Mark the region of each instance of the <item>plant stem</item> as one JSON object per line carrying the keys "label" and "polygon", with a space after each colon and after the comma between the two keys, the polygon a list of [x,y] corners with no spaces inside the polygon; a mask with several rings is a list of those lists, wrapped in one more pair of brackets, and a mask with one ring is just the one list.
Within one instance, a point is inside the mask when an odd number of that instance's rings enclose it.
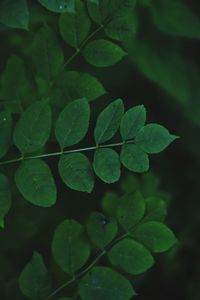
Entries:
{"label": "plant stem", "polygon": [[46,158],[51,157],[60,156],[64,154],[68,154],[73,153],[90,151],[95,150],[102,148],[119,147],[125,144],[131,144],[135,142],[133,140],[131,141],[124,142],[124,141],[116,143],[109,144],[97,145],[91,147],[81,148],[70,150],[56,152],[39,154],[39,155],[23,157],[22,156],[17,158],[5,161],[1,161],[0,164],[0,166],[18,162],[24,160],[35,159],[42,158]]}

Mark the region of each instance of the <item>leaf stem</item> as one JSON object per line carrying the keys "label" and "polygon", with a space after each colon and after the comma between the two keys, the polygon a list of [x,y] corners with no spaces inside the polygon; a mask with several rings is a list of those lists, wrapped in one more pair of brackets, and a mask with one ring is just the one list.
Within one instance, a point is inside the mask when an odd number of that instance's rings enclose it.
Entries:
{"label": "leaf stem", "polygon": [[38,154],[40,155],[29,156],[23,157],[25,156],[20,156],[19,158],[11,159],[12,160],[2,161],[0,162],[0,166],[18,162],[24,160],[34,159],[45,158],[51,157],[60,156],[64,154],[68,154],[73,153],[91,151],[101,148],[119,147],[125,144],[131,144],[135,142],[132,140],[124,142],[124,141],[116,143],[109,144],[97,145],[89,147],[83,148],[74,149],[63,151],[48,153]]}

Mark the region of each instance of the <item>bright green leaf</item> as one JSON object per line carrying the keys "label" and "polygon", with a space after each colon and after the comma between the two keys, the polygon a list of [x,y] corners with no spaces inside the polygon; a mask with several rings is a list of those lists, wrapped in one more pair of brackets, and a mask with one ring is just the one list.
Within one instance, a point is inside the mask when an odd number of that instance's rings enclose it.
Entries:
{"label": "bright green leaf", "polygon": [[111,42],[107,40],[99,39],[91,42],[85,47],[83,51],[83,55],[87,62],[92,65],[96,67],[108,67],[113,65],[120,61],[123,57],[127,55],[127,53],[121,48],[118,45]]}
{"label": "bright green leaf", "polygon": [[114,19],[105,26],[104,29],[107,36],[115,40],[120,41],[127,41],[133,38],[135,35],[138,29],[138,22],[136,14],[131,14],[125,17],[117,18]]}
{"label": "bright green leaf", "polygon": [[133,289],[129,281],[123,276],[117,272],[109,268],[105,267],[94,267],[89,273],[79,280],[79,286],[78,290],[82,300],[103,300],[101,299],[108,300],[129,300],[136,294]]}
{"label": "bright green leaf", "polygon": [[50,107],[46,101],[37,101],[30,106],[26,111],[24,111],[21,117],[16,125],[14,132],[14,142],[23,155],[24,154],[36,151],[43,147],[47,141],[49,137],[51,128],[51,111]]}
{"label": "bright green leaf", "polygon": [[26,265],[21,274],[19,278],[19,285],[21,290],[25,296],[32,300],[39,300],[46,299],[50,292],[51,286],[51,281],[46,267],[44,264],[42,256],[38,253],[34,251],[31,261]]}
{"label": "bright green leaf", "polygon": [[166,202],[160,198],[158,197],[152,196],[145,199],[146,205],[146,210],[145,221],[160,221],[160,222],[164,221],[165,218],[167,214],[167,211]]}
{"label": "bright green leaf", "polygon": [[86,156],[81,153],[72,153],[74,154],[70,154],[64,155],[62,156],[59,162],[59,172],[62,179],[65,184],[69,187],[75,190],[89,193],[93,190],[94,184],[94,176],[91,164]]}
{"label": "bright green leaf", "polygon": [[144,106],[143,105],[139,105],[130,109],[126,112],[122,118],[120,128],[120,132],[123,139],[124,140],[132,140],[130,139],[136,138],[135,137],[140,129],[145,125],[146,119],[146,110]]}
{"label": "bright green leaf", "polygon": [[89,244],[85,238],[82,226],[77,222],[73,220],[65,220],[58,226],[53,237],[52,248],[53,255],[56,262],[60,267],[62,269],[67,273],[72,275],[76,271],[84,265],[88,259],[90,254],[90,248]]}
{"label": "bright green leaf", "polygon": [[166,251],[170,249],[176,242],[177,241],[172,231],[165,225],[159,222],[155,222],[151,221],[153,222],[149,222],[141,224],[132,234],[133,237],[140,242],[150,250],[153,252],[157,253]]}
{"label": "bright green leaf", "polygon": [[68,12],[72,13],[75,12],[75,0],[38,0],[44,7],[53,12],[58,13],[63,13]]}
{"label": "bright green leaf", "polygon": [[131,239],[126,238],[120,241],[115,245],[111,249],[108,254],[109,259],[113,266],[121,268],[124,271],[134,275],[137,275],[143,273],[153,266],[154,260],[150,252],[141,244]]}
{"label": "bright green leaf", "polygon": [[168,0],[160,1],[158,0],[150,6],[150,10],[155,24],[160,31],[170,34],[174,36],[178,36],[190,38],[200,38],[200,22],[198,16],[194,14],[190,8],[190,6],[186,4],[179,0]]}
{"label": "bright green leaf", "polygon": [[55,91],[56,95],[52,94],[51,97],[51,102],[57,105],[62,107],[66,105],[67,103],[77,99],[83,98],[87,98],[88,101],[92,101],[105,94],[106,92],[103,86],[95,77],[88,73],[85,73],[73,71],[67,71],[69,72],[62,73],[62,74],[56,82],[55,87]]}
{"label": "bright green leaf", "polygon": [[117,223],[115,219],[111,218],[112,219],[107,219],[104,215],[98,212],[92,212],[89,216],[86,224],[86,228],[90,239],[94,245],[101,249],[102,249],[113,240],[117,233]]}
{"label": "bright green leaf", "polygon": [[102,149],[98,149],[95,151],[93,164],[94,170],[97,176],[103,181],[107,183],[113,183],[119,180],[120,176],[120,164],[119,155],[113,150],[109,148],[100,148]]}
{"label": "bright green leaf", "polygon": [[79,45],[82,43],[89,33],[91,24],[90,20],[85,9],[84,5],[81,1],[77,1],[76,4],[76,12],[74,13],[70,13],[62,14],[60,17],[59,22],[59,26],[61,35],[66,43],[75,48],[78,49]]}
{"label": "bright green leaf", "polygon": [[137,192],[135,193],[130,193],[126,194],[119,199],[119,203],[117,211],[117,217],[120,224],[128,231],[132,228],[144,217],[145,211],[145,202],[141,194]]}
{"label": "bright green leaf", "polygon": [[11,144],[11,140],[12,124],[12,118],[10,113],[6,111],[1,111],[0,114],[0,158],[4,156],[7,152]]}
{"label": "bright green leaf", "polygon": [[148,171],[149,167],[149,159],[147,154],[141,149],[136,145],[132,144],[126,144],[122,146],[121,154],[120,155],[120,159],[123,165],[129,170],[134,172],[141,173]]}
{"label": "bright green leaf", "polygon": [[32,57],[35,68],[38,76],[47,81],[49,88],[53,82],[53,81],[60,71],[63,66],[64,61],[64,57],[63,52],[55,35],[51,28],[46,25],[43,27],[41,27],[35,36],[33,42]]}
{"label": "bright green leaf", "polygon": [[24,197],[27,200],[31,203],[38,206],[45,207],[49,207],[55,204],[56,200],[56,186],[53,177],[49,168],[47,164],[43,161],[39,159],[32,160],[23,161],[16,173],[15,178],[16,184],[21,193]]}
{"label": "bright green leaf", "polygon": [[11,206],[11,194],[8,180],[7,179],[1,172],[0,175],[0,227],[4,228],[4,220],[5,216],[8,212]]}
{"label": "bright green leaf", "polygon": [[90,115],[90,108],[87,100],[83,98],[84,99],[79,99],[72,102],[66,106],[59,116],[56,123],[55,134],[58,141],[60,145],[61,149],[64,149],[66,147],[72,146],[72,145],[76,144],[82,140],[88,131]]}
{"label": "bright green leaf", "polygon": [[28,9],[27,2],[26,0],[19,0],[15,1],[11,0],[1,0],[0,5],[0,22],[9,27],[16,28],[24,29],[28,29],[29,21],[29,13]]}
{"label": "bright green leaf", "polygon": [[107,141],[113,137],[117,131],[120,125],[121,119],[123,115],[124,111],[124,107],[123,103],[121,99],[117,99],[106,107],[100,114],[97,120],[97,121],[94,134],[96,143],[99,144],[103,143]]}
{"label": "bright green leaf", "polygon": [[152,154],[161,152],[162,151],[178,137],[170,134],[168,130],[164,127],[158,124],[153,124],[153,123],[145,126],[141,129],[136,137],[136,144],[144,151],[148,153],[152,153]]}

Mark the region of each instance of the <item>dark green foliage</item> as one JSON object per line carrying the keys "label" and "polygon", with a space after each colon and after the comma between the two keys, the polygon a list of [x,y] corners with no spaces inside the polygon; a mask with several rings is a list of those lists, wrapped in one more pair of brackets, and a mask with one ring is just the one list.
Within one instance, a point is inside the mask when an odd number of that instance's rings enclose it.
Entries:
{"label": "dark green foliage", "polygon": [[29,23],[29,13],[26,0],[20,0],[16,1],[8,0],[2,0],[0,4],[0,22],[9,27],[15,28],[28,29]]}
{"label": "dark green foliage", "polygon": [[[62,270],[71,276],[68,281],[54,292],[49,294],[49,298],[55,295],[64,288],[73,283],[77,283],[77,290],[82,299],[103,299],[129,299],[136,294],[129,280],[118,272],[123,271],[132,275],[136,275],[146,272],[154,263],[154,259],[151,252],[162,252],[167,250],[173,246],[176,242],[176,238],[170,229],[162,223],[156,221],[158,217],[158,212],[153,216],[154,209],[149,210],[149,198],[144,199],[139,192],[134,194],[126,194],[121,197],[112,194],[106,195],[108,200],[111,196],[113,206],[117,207],[113,217],[113,212],[105,215],[99,212],[92,212],[87,219],[84,227],[75,220],[66,219],[58,226],[55,232],[52,243],[52,253],[55,261]],[[43,277],[47,274],[42,263],[37,256],[33,261],[29,262],[22,272],[20,279],[20,287],[23,293],[32,299],[33,285],[30,285],[30,272],[34,266],[33,276],[41,276],[41,285],[39,286],[36,278],[36,283],[35,290],[42,299],[42,293],[45,286]],[[102,266],[99,259],[104,256],[107,256],[109,267]],[[87,262],[91,254],[95,255],[89,263]],[[96,252],[96,247],[101,251],[98,255]],[[105,206],[105,197],[102,201]],[[156,199],[151,198],[151,202]]]}
{"label": "dark green foliage", "polygon": [[[188,64],[182,68],[183,61],[177,49],[161,55],[162,50],[157,46],[157,35],[180,37],[198,38],[199,21],[186,4],[176,1],[118,0],[62,0],[50,1],[44,0],[32,1],[20,0],[15,3],[9,0],[2,0],[0,4],[0,33],[3,41],[1,52],[2,58],[0,88],[0,227],[4,227],[5,218],[10,210],[12,193],[12,209],[8,217],[6,230],[1,230],[0,277],[1,299],[64,300],[77,299],[88,300],[92,299],[125,300],[133,299],[143,282],[143,277],[136,279],[131,275],[139,275],[149,270],[154,264],[154,253],[167,251],[176,244],[176,237],[164,223],[170,198],[168,194],[158,189],[158,181],[149,172],[149,154],[156,154],[166,149],[178,136],[173,135],[162,125],[146,122],[146,107],[153,107],[152,97],[144,95],[145,87],[138,80],[137,69],[132,73],[131,62],[135,63],[142,73],[178,99],[180,105],[188,105],[189,93],[199,84],[187,81],[186,69],[197,75],[198,71]],[[149,119],[161,122],[160,107],[156,102],[156,111],[150,109]],[[163,154],[156,163],[152,162],[153,167],[162,169],[162,165],[168,164],[167,155]],[[114,191],[108,191],[106,184],[114,183]],[[144,174],[125,176],[127,169],[132,172]],[[198,122],[198,117],[189,110],[190,116]],[[47,250],[52,239],[52,256]],[[143,13],[150,16],[143,25]],[[43,254],[44,259],[38,252],[34,252],[32,258],[33,247]],[[154,25],[157,34],[149,34]],[[143,99],[145,106],[137,103],[138,99]],[[105,192],[100,204],[98,196]],[[184,19],[189,20],[190,26],[184,23]],[[128,86],[134,91],[130,96]],[[179,131],[171,124],[172,131]],[[12,239],[6,237],[13,232]],[[19,270],[24,266],[18,279]],[[106,106],[103,110],[100,101]],[[173,10],[171,19],[169,10]]]}

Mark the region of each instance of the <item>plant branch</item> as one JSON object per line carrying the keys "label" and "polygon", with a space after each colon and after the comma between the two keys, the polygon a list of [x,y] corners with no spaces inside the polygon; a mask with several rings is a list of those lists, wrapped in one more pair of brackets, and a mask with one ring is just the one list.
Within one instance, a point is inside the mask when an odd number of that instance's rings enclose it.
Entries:
{"label": "plant branch", "polygon": [[124,142],[125,141],[122,141],[117,143],[98,145],[92,146],[90,147],[73,149],[69,150],[56,152],[39,154],[40,155],[28,156],[21,156],[17,158],[5,161],[1,161],[0,164],[0,166],[18,162],[20,161],[32,159],[45,158],[51,157],[60,156],[64,154],[67,154],[80,152],[93,151],[98,149],[101,148],[119,147],[124,145],[125,144],[132,144],[135,142],[132,140]]}

